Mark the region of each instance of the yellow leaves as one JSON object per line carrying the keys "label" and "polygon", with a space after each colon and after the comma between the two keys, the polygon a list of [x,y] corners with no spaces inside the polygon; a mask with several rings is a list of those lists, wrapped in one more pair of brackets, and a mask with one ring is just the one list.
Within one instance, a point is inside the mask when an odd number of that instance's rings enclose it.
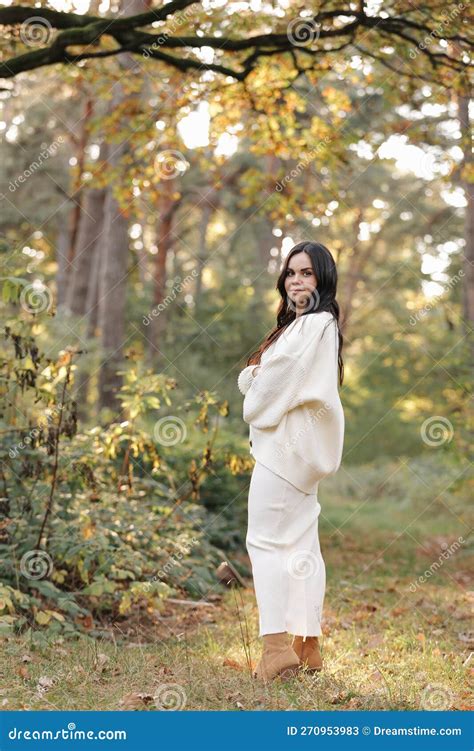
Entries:
{"label": "yellow leaves", "polygon": [[35,614],[35,619],[38,624],[42,625],[46,625],[51,622],[52,618],[60,622],[64,622],[65,618],[62,614],[53,610],[47,609],[45,610],[38,610]]}
{"label": "yellow leaves", "polygon": [[94,535],[96,531],[96,527],[94,523],[90,521],[88,521],[82,528],[82,535],[83,539],[91,539]]}
{"label": "yellow leaves", "polygon": [[34,370],[35,368],[32,358],[28,356],[24,359],[23,364],[23,369],[28,370]]}
{"label": "yellow leaves", "polygon": [[327,104],[333,108],[335,112],[342,110],[346,112],[349,112],[351,108],[351,104],[349,96],[342,91],[333,87],[325,87],[322,92]]}
{"label": "yellow leaves", "polygon": [[466,182],[471,184],[474,183],[474,164],[470,163],[466,163],[461,170],[461,179]]}
{"label": "yellow leaves", "polygon": [[223,416],[227,416],[229,413],[229,404],[227,400],[226,400],[221,404],[219,405],[218,410],[219,414]]}
{"label": "yellow leaves", "polygon": [[35,620],[41,625],[46,625],[50,622],[51,618],[51,615],[44,611],[38,611],[35,616]]}
{"label": "yellow leaves", "polygon": [[236,475],[249,472],[253,466],[253,459],[249,456],[243,456],[233,453],[227,457],[225,464],[233,475]]}
{"label": "yellow leaves", "polygon": [[88,583],[89,581],[89,575],[87,570],[86,572],[84,561],[81,559],[79,559],[76,564],[80,575],[83,582]]}
{"label": "yellow leaves", "polygon": [[122,616],[129,611],[131,607],[132,600],[132,596],[130,590],[128,590],[123,593],[119,606],[119,612]]}
{"label": "yellow leaves", "polygon": [[51,578],[56,582],[60,584],[64,583],[65,580],[68,573],[67,570],[63,569],[58,570],[54,569],[51,575]]}
{"label": "yellow leaves", "polygon": [[0,612],[3,610],[7,609],[11,612],[12,612],[14,611],[14,607],[12,602],[10,598],[6,596],[2,596],[4,597],[0,597]]}

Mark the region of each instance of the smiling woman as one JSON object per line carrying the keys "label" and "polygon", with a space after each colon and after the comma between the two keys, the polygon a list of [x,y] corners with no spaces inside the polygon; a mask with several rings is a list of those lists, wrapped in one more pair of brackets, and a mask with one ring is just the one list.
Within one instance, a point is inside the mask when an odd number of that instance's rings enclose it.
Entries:
{"label": "smiling woman", "polygon": [[[339,307],[336,301],[337,274],[332,256],[325,246],[314,243],[302,243],[292,248],[276,285],[282,296],[277,325],[238,377],[238,386],[244,397],[243,418],[250,425],[251,451],[256,460],[249,491],[247,546],[252,565],[260,624],[260,634],[264,639],[264,650],[254,676],[267,682],[278,675],[290,675],[302,665],[318,671],[322,667],[318,638],[321,634],[321,623],[325,584],[325,568],[318,540],[318,519],[321,508],[317,495],[320,480],[336,472],[341,463],[344,433],[344,415],[338,391],[338,360],[342,380],[341,335],[338,328]],[[296,635],[291,646],[287,640],[287,632]]]}

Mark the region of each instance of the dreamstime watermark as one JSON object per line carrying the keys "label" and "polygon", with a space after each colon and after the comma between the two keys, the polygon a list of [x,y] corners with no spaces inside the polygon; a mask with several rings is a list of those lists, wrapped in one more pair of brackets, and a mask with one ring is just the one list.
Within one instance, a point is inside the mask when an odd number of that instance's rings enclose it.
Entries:
{"label": "dreamstime watermark", "polygon": [[27,46],[35,46],[47,44],[51,38],[52,32],[52,25],[48,20],[40,16],[31,16],[22,23],[20,27],[19,34],[21,41]]}
{"label": "dreamstime watermark", "polygon": [[[409,321],[410,326],[415,326],[418,321],[425,317],[430,310],[437,304],[444,294],[444,290],[440,295],[436,295],[431,298],[430,301],[413,315],[410,316]],[[465,274],[464,270],[461,269],[459,272],[450,278],[448,283],[447,283],[446,287],[450,288],[454,285],[458,283]]]}
{"label": "dreamstime watermark", "polygon": [[51,308],[53,301],[53,297],[51,291],[44,283],[39,280],[35,280],[33,283],[27,284],[22,288],[19,298],[20,305],[27,313],[35,315],[47,311]]}
{"label": "dreamstime watermark", "polygon": [[452,707],[455,698],[454,693],[449,686],[439,683],[429,683],[424,689],[421,694],[420,701],[420,708],[424,710],[439,711],[447,711]]}
{"label": "dreamstime watermark", "polygon": [[167,684],[161,684],[156,691],[154,695],[155,706],[159,710],[169,710],[176,711],[184,709],[186,703],[187,697],[185,690],[180,684],[174,683]]}
{"label": "dreamstime watermark", "polygon": [[128,733],[124,730],[112,729],[114,730],[77,730],[75,722],[70,722],[67,727],[55,730],[45,729],[26,729],[14,727],[9,731],[8,735],[11,740],[24,740],[28,741],[35,740],[49,741],[58,740],[126,740]]}
{"label": "dreamstime watermark", "polygon": [[62,144],[64,140],[62,136],[57,137],[50,145],[41,151],[39,153],[38,159],[31,162],[27,168],[14,180],[9,182],[9,188],[10,192],[14,192],[20,185],[26,182],[26,180],[40,168],[44,161],[55,155],[58,149],[60,144]]}
{"label": "dreamstime watermark", "polygon": [[295,301],[287,294],[286,298],[287,306],[295,313],[299,311],[300,315],[308,312],[309,311],[314,311],[318,309],[320,304],[320,297],[319,292],[316,288],[310,292],[306,290],[294,293]]}
{"label": "dreamstime watermark", "polygon": [[167,180],[173,179],[183,174],[187,170],[188,163],[184,155],[178,150],[167,149],[159,152],[155,158],[154,163],[155,172],[160,179]]}
{"label": "dreamstime watermark", "polygon": [[420,433],[423,441],[427,446],[436,447],[448,443],[452,440],[454,433],[454,429],[452,424],[446,416],[434,415],[424,421],[420,429]]}
{"label": "dreamstime watermark", "polygon": [[185,284],[198,276],[198,272],[194,269],[191,273],[186,276],[183,281],[178,275],[173,281],[173,286],[171,290],[159,305],[152,309],[148,315],[144,316],[142,320],[144,325],[146,326],[150,325],[152,319],[158,317],[160,313],[165,311],[168,306],[176,299],[177,294],[181,292]]}
{"label": "dreamstime watermark", "polygon": [[147,45],[147,48],[142,51],[143,57],[148,58],[152,56],[152,51],[156,50],[165,43],[173,32],[177,29],[195,13],[194,7],[185,8],[179,17],[173,17],[169,24],[169,30],[164,31],[158,35],[151,45]]}
{"label": "dreamstime watermark", "polygon": [[183,420],[175,415],[161,417],[155,424],[153,431],[155,439],[158,443],[164,446],[173,446],[186,440],[187,434],[186,426]]}
{"label": "dreamstime watermark", "polygon": [[332,408],[328,402],[324,402],[322,406],[316,411],[312,408],[308,409],[309,418],[305,418],[303,425],[294,435],[277,449],[276,454],[277,458],[281,459],[287,450],[293,448],[300,439],[306,435],[311,425],[315,423],[327,414]]}
{"label": "dreamstime watermark", "polygon": [[41,435],[44,431],[45,427],[49,427],[52,420],[59,415],[62,409],[60,405],[51,409],[46,416],[46,422],[45,426],[40,425],[31,429],[25,437],[19,442],[9,449],[9,456],[13,459],[18,458],[20,452],[29,446],[37,436]]}
{"label": "dreamstime watermark", "polygon": [[179,552],[171,554],[164,565],[157,571],[148,584],[151,588],[154,582],[161,581],[166,578],[175,566],[185,557],[189,555],[194,546],[199,545],[199,540],[193,536],[189,545],[184,545],[180,543],[176,543],[176,546]]}
{"label": "dreamstime watermark", "polygon": [[336,134],[328,134],[312,149],[299,161],[295,168],[294,168],[275,184],[275,189],[277,192],[281,192],[287,184],[300,175],[309,165],[313,160],[314,157],[334,140]]}
{"label": "dreamstime watermark", "polygon": [[417,45],[416,49],[411,48],[409,55],[410,59],[415,59],[421,51],[425,50],[431,43],[435,39],[441,37],[445,27],[458,16],[460,12],[466,8],[465,3],[458,3],[451,11],[441,10],[440,14],[443,18],[434,29]]}
{"label": "dreamstime watermark", "polygon": [[448,547],[447,543],[444,543],[445,550],[439,556],[424,573],[417,578],[416,582],[412,582],[409,586],[409,590],[414,593],[417,590],[418,586],[426,582],[444,563],[447,560],[466,542],[462,536],[461,536]]}
{"label": "dreamstime watermark", "polygon": [[43,550],[35,549],[34,550],[28,551],[22,556],[20,563],[20,573],[28,579],[35,580],[42,579],[49,576],[53,569],[53,561],[47,552]]}
{"label": "dreamstime watermark", "polygon": [[305,580],[316,575],[320,568],[321,564],[320,555],[316,555],[313,551],[304,549],[293,552],[289,555],[286,562],[286,569],[291,578],[298,580]]}
{"label": "dreamstime watermark", "polygon": [[287,37],[292,44],[296,46],[307,46],[318,40],[321,30],[320,24],[313,18],[305,18],[300,16],[291,20],[287,27]]}

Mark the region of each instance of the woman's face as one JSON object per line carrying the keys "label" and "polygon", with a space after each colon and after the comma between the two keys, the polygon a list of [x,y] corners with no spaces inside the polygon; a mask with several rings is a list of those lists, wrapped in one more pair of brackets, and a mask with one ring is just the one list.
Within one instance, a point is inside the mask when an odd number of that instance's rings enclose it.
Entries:
{"label": "woman's face", "polygon": [[309,255],[305,252],[299,252],[292,256],[288,265],[285,281],[285,290],[291,302],[296,308],[296,312],[303,312],[311,302],[311,294],[317,286],[317,280],[311,262]]}

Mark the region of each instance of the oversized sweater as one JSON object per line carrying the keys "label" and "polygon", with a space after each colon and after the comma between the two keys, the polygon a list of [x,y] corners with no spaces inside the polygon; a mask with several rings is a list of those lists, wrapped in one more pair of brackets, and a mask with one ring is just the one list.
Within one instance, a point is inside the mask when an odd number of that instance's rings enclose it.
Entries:
{"label": "oversized sweater", "polygon": [[243,418],[250,426],[250,451],[254,458],[305,493],[315,493],[320,480],[336,472],[341,463],[344,437],[344,414],[338,391],[338,341],[336,320],[331,313],[324,311],[297,317],[268,349],[262,354],[260,366],[250,365],[243,369],[238,376],[238,388],[244,396]]}

